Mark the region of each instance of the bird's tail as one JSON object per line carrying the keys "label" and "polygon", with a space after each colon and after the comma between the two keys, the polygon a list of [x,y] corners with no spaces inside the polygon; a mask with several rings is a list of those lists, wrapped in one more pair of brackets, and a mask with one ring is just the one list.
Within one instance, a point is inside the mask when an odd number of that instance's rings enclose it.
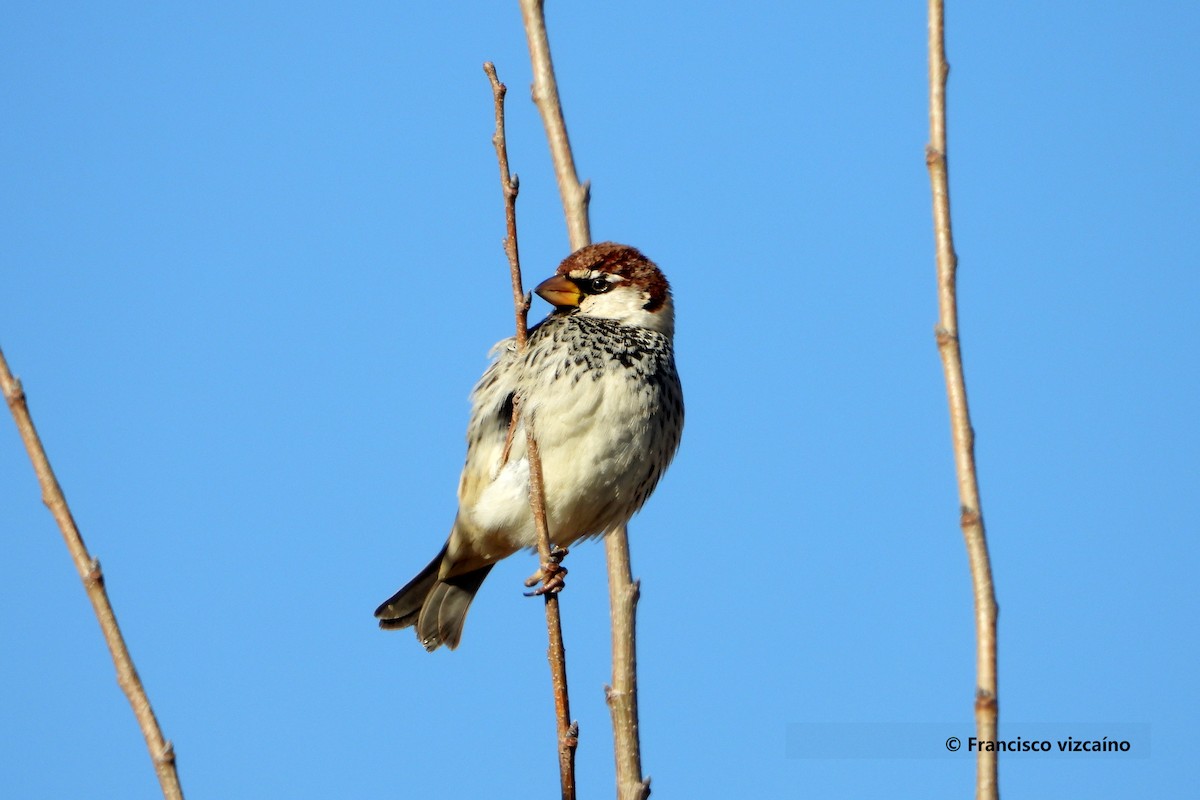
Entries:
{"label": "bird's tail", "polygon": [[444,547],[437,556],[412,580],[376,609],[375,614],[382,629],[401,629],[415,625],[417,638],[427,650],[432,651],[443,644],[452,649],[456,648],[460,641],[467,611],[473,599],[493,565],[489,564],[473,571],[439,580],[439,572],[448,548]]}

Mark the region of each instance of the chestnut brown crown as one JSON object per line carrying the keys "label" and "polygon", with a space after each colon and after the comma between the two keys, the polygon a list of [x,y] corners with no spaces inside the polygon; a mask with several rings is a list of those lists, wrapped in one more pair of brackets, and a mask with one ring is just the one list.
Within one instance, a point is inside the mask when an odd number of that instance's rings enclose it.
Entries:
{"label": "chestnut brown crown", "polygon": [[644,292],[649,297],[643,309],[652,313],[658,311],[670,299],[670,286],[662,271],[637,249],[631,246],[612,242],[603,242],[583,247],[563,260],[556,271],[557,275],[574,279],[595,272],[618,276]]}

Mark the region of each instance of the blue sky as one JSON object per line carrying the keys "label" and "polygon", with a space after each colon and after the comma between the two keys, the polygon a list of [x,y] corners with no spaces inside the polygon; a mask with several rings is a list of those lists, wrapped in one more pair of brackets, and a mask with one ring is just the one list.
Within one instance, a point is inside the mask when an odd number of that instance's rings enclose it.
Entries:
{"label": "blue sky", "polygon": [[[473,608],[460,650],[426,655],[409,633],[378,632],[370,612],[436,552],[452,521],[469,393],[492,343],[512,331],[486,59],[510,86],[509,136],[527,281],[540,280],[568,250],[540,122],[527,98],[528,59],[515,2],[455,4],[36,4],[8,7],[0,33],[0,344],[19,377],[87,543],[102,562],[116,610],[192,798],[519,797],[552,795],[557,780],[542,604],[520,595],[534,559],[520,555],[496,569]],[[580,175],[593,180],[592,235],[636,244],[665,269],[675,288],[688,424],[677,462],[632,529],[634,570],[644,583],[639,620],[644,761],[658,797],[964,797],[972,791],[973,759],[944,753],[944,738],[970,735],[974,655],[970,586],[960,532],[941,371],[931,331],[936,317],[928,177],[924,3],[643,5],[550,3],[551,37]],[[1047,4],[950,5],[950,173],[960,267],[961,327],[999,602],[1001,722],[1004,735],[1130,737],[1137,757],[1015,756],[1001,762],[1001,792],[1026,798],[1172,796],[1184,794],[1195,714],[1197,363],[1200,15],[1193,3]],[[0,422],[0,526],[7,569],[0,587],[0,783],[11,797],[155,797],[157,782],[79,584],[11,426]],[[576,547],[563,605],[582,797],[611,793],[607,605],[602,546]],[[825,726],[849,740],[838,759],[796,757],[788,733]]]}

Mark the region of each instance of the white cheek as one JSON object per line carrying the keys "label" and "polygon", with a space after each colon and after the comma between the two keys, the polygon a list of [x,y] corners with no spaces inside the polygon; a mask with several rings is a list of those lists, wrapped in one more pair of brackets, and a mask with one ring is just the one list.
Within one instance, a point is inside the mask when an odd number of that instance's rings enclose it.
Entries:
{"label": "white cheek", "polygon": [[593,317],[614,319],[628,325],[646,328],[668,334],[672,333],[673,323],[673,315],[670,300],[656,312],[649,312],[644,307],[649,299],[647,294],[632,287],[617,287],[604,294],[587,296],[580,305],[580,313]]}
{"label": "white cheek", "polygon": [[581,303],[581,312],[593,316],[600,316],[619,319],[623,319],[641,310],[646,301],[644,294],[631,288],[615,288],[604,294],[587,296]]}

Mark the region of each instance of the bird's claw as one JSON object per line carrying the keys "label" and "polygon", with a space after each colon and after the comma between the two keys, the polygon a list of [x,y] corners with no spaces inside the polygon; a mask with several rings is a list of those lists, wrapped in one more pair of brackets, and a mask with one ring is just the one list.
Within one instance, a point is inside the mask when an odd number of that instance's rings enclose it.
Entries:
{"label": "bird's claw", "polygon": [[565,586],[564,577],[568,574],[568,570],[560,564],[569,551],[552,545],[549,561],[543,563],[535,573],[525,580],[524,585],[531,588],[541,583],[539,587],[533,591],[524,594],[529,597],[561,592]]}

